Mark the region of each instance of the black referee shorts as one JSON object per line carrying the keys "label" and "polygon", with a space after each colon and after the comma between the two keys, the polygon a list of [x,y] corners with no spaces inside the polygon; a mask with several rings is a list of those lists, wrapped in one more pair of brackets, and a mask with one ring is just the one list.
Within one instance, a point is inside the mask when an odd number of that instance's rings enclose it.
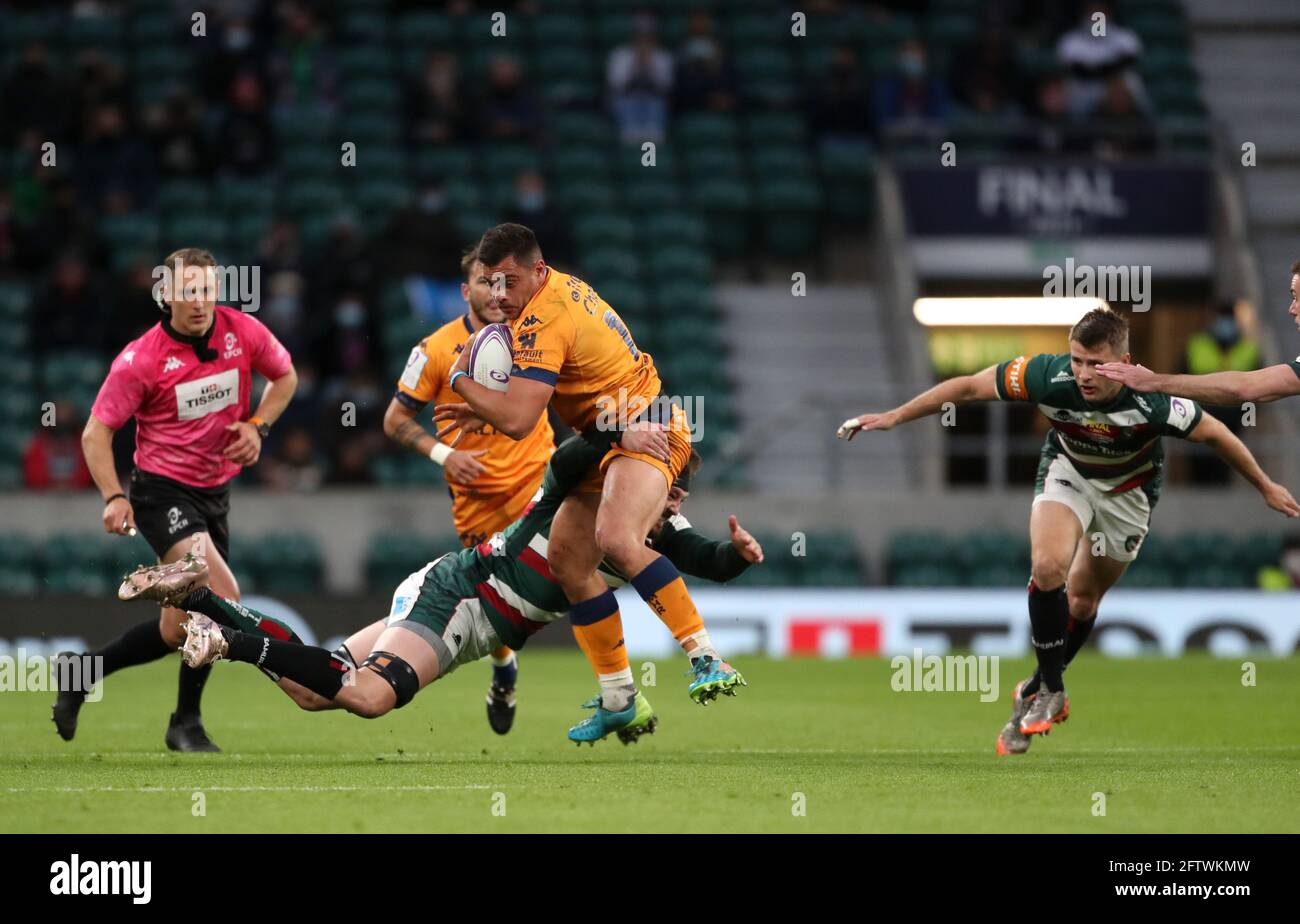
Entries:
{"label": "black referee shorts", "polygon": [[137,469],[132,472],[129,495],[138,529],[160,558],[180,540],[199,532],[207,532],[220,555],[229,563],[229,483],[209,488],[193,487],[159,475]]}

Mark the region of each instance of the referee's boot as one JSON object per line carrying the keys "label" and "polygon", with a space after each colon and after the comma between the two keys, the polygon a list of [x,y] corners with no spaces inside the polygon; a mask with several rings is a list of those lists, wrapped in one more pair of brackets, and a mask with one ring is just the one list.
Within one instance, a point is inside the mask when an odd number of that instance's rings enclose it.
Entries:
{"label": "referee's boot", "polygon": [[201,717],[198,713],[182,716],[172,713],[165,739],[166,745],[170,750],[185,752],[220,752],[220,748],[210,739],[203,726]]}

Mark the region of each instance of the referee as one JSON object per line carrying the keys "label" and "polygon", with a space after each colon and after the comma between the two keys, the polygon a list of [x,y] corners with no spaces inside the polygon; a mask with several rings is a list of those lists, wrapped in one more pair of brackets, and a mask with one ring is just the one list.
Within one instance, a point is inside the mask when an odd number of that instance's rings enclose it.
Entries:
{"label": "referee", "polygon": [[[207,557],[213,592],[238,600],[238,585],[228,565],[229,482],[245,466],[256,463],[269,428],[290,402],[298,380],[288,352],[261,322],[238,310],[216,304],[219,276],[215,259],[205,250],[187,247],[169,255],[157,302],[167,317],[125,347],[115,359],[95,401],[81,440],[86,461],[105,503],[101,519],[107,533],[142,533],[162,562],[176,561],[193,549]],[[185,639],[183,611],[164,606],[160,618],[138,624],[90,656],[102,658],[102,677],[129,666],[151,662],[178,649]],[[211,666],[193,670],[181,663],[176,708],[165,737],[168,748],[181,751],[219,751],[201,724],[200,699]],[[112,450],[113,434],[134,416],[136,423],[136,447],[128,497],[116,476]],[[53,709],[53,720],[63,740],[73,739],[85,690],[60,690]],[[270,380],[255,413],[248,417],[253,371]]]}

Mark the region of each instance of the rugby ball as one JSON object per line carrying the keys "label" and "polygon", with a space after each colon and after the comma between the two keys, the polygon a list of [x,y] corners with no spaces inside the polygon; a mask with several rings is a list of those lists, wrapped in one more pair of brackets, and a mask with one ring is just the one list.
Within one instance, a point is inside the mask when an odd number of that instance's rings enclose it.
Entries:
{"label": "rugby ball", "polygon": [[468,362],[469,372],[474,381],[489,389],[502,392],[506,391],[513,363],[513,336],[509,325],[502,323],[486,325],[475,337]]}

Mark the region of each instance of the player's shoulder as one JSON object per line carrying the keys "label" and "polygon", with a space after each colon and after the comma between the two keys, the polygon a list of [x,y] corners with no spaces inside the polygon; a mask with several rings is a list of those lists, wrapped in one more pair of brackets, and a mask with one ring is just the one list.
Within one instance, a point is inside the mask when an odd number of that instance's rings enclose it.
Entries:
{"label": "player's shoulder", "polygon": [[167,337],[160,322],[155,324],[125,345],[113,359],[112,370],[130,371],[143,378],[147,377],[147,371],[151,365],[151,360],[172,341]]}
{"label": "player's shoulder", "polygon": [[543,325],[560,317],[568,316],[573,306],[579,303],[583,297],[581,291],[585,284],[575,276],[551,268],[549,278],[543,287],[529,303],[512,326],[516,331],[525,332],[531,327]]}
{"label": "player's shoulder", "polygon": [[419,342],[419,347],[431,356],[436,354],[454,351],[458,346],[463,345],[473,331],[466,316],[462,315],[445,323],[433,331]]}
{"label": "player's shoulder", "polygon": [[1074,382],[1068,354],[1039,353],[1035,354],[1023,354],[1000,363],[997,369],[997,385],[1000,397],[1015,400],[1029,400],[1032,395],[1039,399],[1043,390],[1056,386],[1071,387]]}

